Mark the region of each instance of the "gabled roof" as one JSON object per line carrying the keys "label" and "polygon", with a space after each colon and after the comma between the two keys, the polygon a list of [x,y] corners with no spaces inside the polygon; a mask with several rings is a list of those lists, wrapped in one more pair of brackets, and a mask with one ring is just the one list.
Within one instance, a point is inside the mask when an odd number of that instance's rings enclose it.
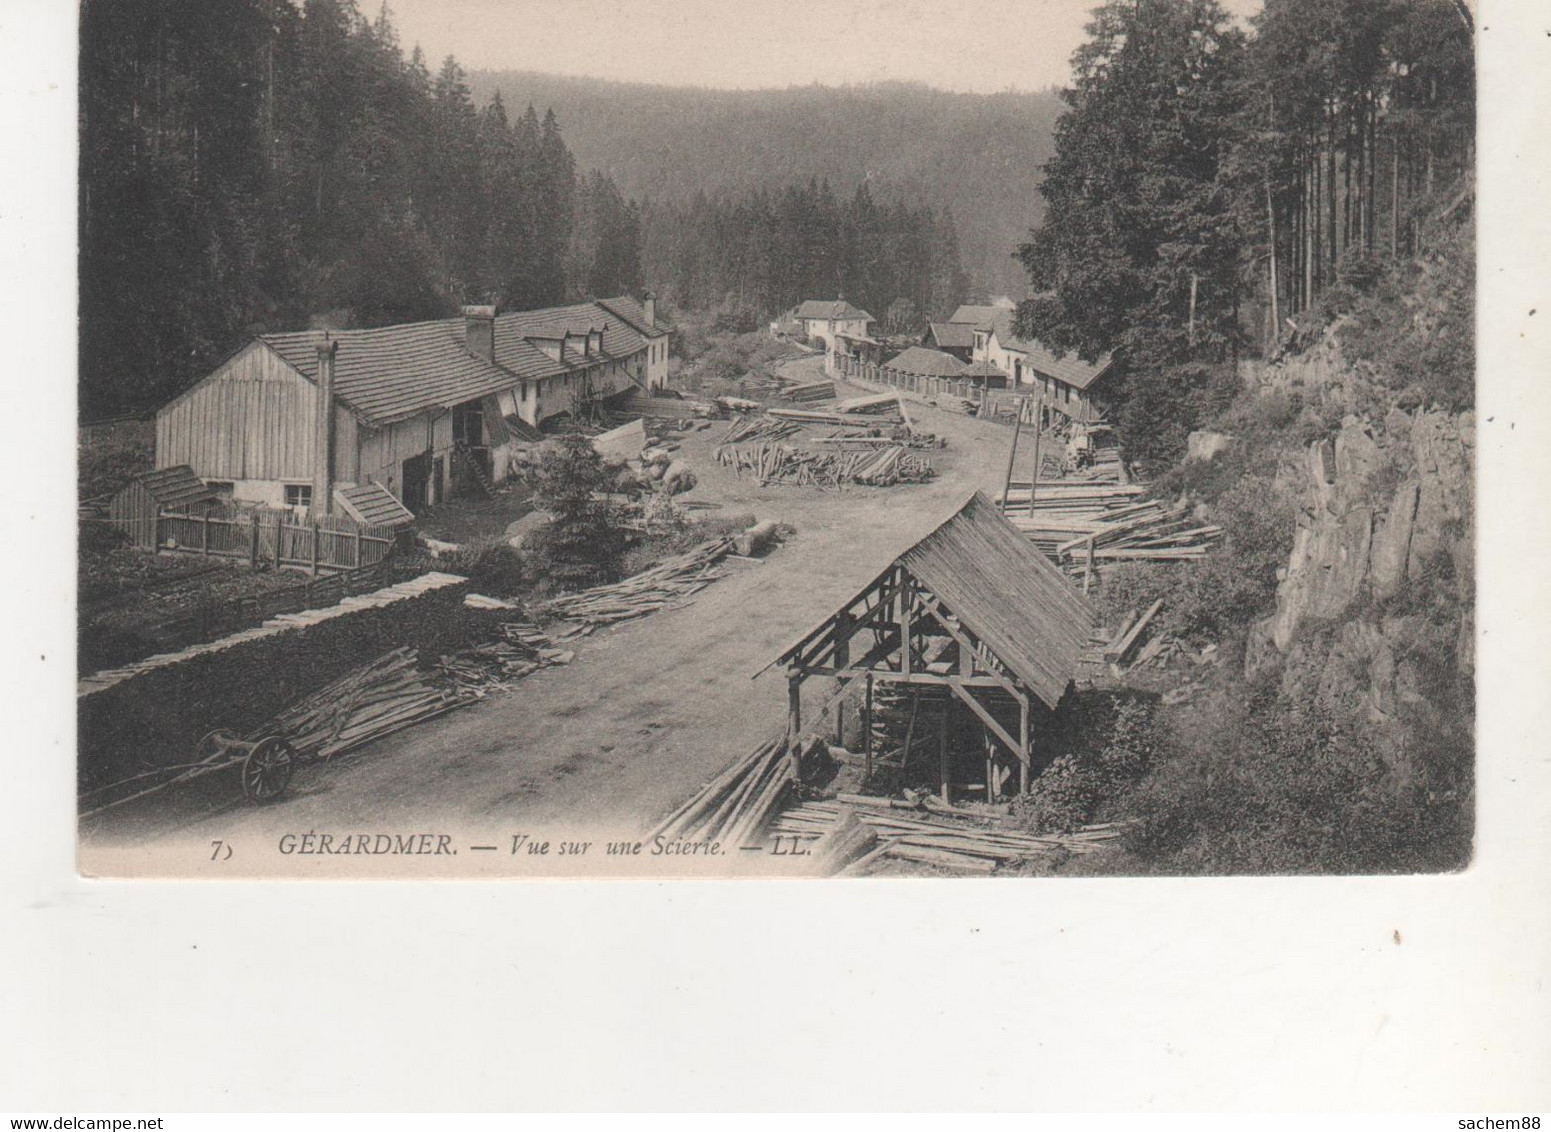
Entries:
{"label": "gabled roof", "polygon": [[952,348],[969,349],[973,347],[975,326],[965,323],[930,323],[928,336],[938,347],[948,349]]}
{"label": "gabled roof", "polygon": [[1075,675],[1093,625],[1093,610],[1063,572],[1004,518],[986,496],[977,491],[960,509],[897,560],[921,582],[1029,689],[1053,709]]}
{"label": "gabled roof", "polygon": [[920,346],[915,346],[907,349],[885,363],[888,367],[916,375],[950,377],[959,376],[965,367],[963,362],[944,352]]}
{"label": "gabled roof", "polygon": [[976,329],[989,330],[999,315],[1007,312],[1007,308],[994,305],[981,305],[965,304],[958,307],[950,318],[950,323],[968,325]]}
{"label": "gabled roof", "polygon": [[462,318],[358,330],[297,332],[264,335],[259,338],[309,381],[317,381],[317,348],[327,337],[337,341],[334,384],[336,397],[373,425],[390,423],[436,407],[449,407],[512,386],[512,374],[467,350]]}
{"label": "gabled roof", "polygon": [[[494,361],[468,351],[463,317],[366,329],[291,332],[261,335],[259,339],[308,380],[317,381],[317,347],[327,338],[336,341],[335,390],[337,398],[369,423],[379,425],[404,419],[434,408],[445,408],[511,388],[516,380],[539,380],[579,370],[602,361],[623,359],[645,347],[646,336],[608,306],[592,302],[498,315],[494,320]],[[592,331],[601,331],[602,356],[553,359],[530,340],[584,338]],[[612,299],[607,303],[624,308],[624,300]]]}
{"label": "gabled roof", "polygon": [[161,506],[171,507],[182,506],[215,498],[216,493],[185,464],[139,474],[134,478],[153,498]]}
{"label": "gabled roof", "polygon": [[872,321],[874,316],[842,299],[833,301],[815,300],[804,301],[796,309],[792,317],[799,319],[837,320],[850,319],[864,319]]}
{"label": "gabled roof", "polygon": [[1025,355],[1030,366],[1038,373],[1058,380],[1077,389],[1085,389],[1112,367],[1113,353],[1105,353],[1095,362],[1086,362],[1075,353],[1057,355],[1036,339],[1019,338],[1014,331],[1014,314],[1010,311],[1001,311],[994,321],[993,330],[998,342],[1003,348]]}
{"label": "gabled roof", "polygon": [[987,359],[972,364],[960,375],[964,377],[987,378],[1005,378],[1009,376],[1005,371]]}
{"label": "gabled roof", "polygon": [[[1076,673],[1094,621],[1093,610],[1063,572],[1004,518],[985,495],[977,491],[940,525],[893,560],[870,584],[837,609],[848,609],[857,604],[896,563],[910,572],[957,620],[983,643],[998,662],[1048,707],[1056,707]],[[782,654],[776,663],[790,663],[828,623],[828,618]]]}
{"label": "gabled roof", "polygon": [[386,487],[375,483],[367,483],[348,488],[335,489],[335,498],[350,517],[363,524],[371,526],[394,527],[412,524],[415,518],[412,512]]}
{"label": "gabled roof", "polygon": [[615,315],[640,333],[650,337],[655,337],[667,334],[671,331],[672,327],[662,321],[648,322],[644,306],[634,298],[628,295],[615,298],[595,299],[596,305]]}

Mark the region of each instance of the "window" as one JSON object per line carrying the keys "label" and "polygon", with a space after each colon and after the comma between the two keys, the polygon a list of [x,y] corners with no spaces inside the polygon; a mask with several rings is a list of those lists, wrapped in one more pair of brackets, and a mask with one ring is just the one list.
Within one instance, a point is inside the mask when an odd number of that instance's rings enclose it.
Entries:
{"label": "window", "polygon": [[311,485],[287,484],[284,489],[286,506],[296,508],[310,508],[312,504],[312,489]]}

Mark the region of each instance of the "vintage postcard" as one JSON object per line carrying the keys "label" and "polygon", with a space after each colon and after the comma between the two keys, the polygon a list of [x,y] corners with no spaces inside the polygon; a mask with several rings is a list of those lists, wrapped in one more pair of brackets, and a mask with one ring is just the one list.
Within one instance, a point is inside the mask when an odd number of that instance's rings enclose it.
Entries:
{"label": "vintage postcard", "polygon": [[1475,828],[1475,421],[1476,13],[1464,0],[995,3],[999,56],[950,3],[926,12],[837,3],[816,24],[736,6],[552,4],[247,0],[197,10],[142,0],[87,0],[79,24],[78,868],[92,878],[946,877],[1448,873],[1470,864]]}

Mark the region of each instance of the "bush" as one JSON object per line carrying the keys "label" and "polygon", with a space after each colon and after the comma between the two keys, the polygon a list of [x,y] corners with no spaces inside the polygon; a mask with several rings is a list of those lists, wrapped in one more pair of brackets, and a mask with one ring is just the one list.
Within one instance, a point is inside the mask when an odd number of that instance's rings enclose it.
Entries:
{"label": "bush", "polygon": [[512,597],[522,592],[529,579],[522,553],[505,542],[476,545],[467,545],[443,554],[434,561],[437,569],[470,578],[472,590],[494,597]]}
{"label": "bush", "polygon": [[1152,704],[1146,700],[1106,697],[1102,703],[1078,710],[1078,719],[1067,723],[1064,744],[1073,748],[1053,761],[1032,783],[1030,793],[1016,803],[1020,824],[1035,832],[1067,832],[1080,828],[1123,797],[1146,770],[1154,752]]}

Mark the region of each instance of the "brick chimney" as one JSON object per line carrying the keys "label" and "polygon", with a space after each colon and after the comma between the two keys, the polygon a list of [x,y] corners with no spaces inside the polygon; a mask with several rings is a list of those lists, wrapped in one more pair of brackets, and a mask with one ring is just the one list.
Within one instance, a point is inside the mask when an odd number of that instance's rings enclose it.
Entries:
{"label": "brick chimney", "polygon": [[653,292],[647,291],[644,296],[643,301],[643,307],[645,319],[648,327],[655,327],[656,323],[655,312],[656,297]]}
{"label": "brick chimney", "polygon": [[494,320],[496,316],[496,307],[492,305],[483,306],[464,306],[461,312],[465,321],[465,333],[466,347],[471,354],[494,361]]}
{"label": "brick chimney", "polygon": [[315,414],[315,453],[312,490],[312,512],[316,515],[332,514],[332,469],[334,430],[334,376],[337,341],[326,337],[317,346],[317,368]]}

